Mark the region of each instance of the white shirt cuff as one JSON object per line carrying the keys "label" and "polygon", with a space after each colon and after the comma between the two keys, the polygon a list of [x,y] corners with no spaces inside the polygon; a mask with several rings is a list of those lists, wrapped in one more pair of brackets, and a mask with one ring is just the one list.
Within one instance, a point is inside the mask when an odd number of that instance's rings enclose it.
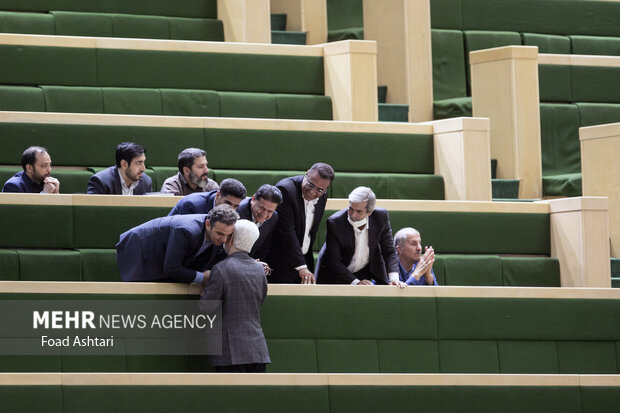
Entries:
{"label": "white shirt cuff", "polygon": [[396,282],[400,280],[399,273],[396,272],[392,272],[388,274],[390,282]]}
{"label": "white shirt cuff", "polygon": [[204,278],[204,273],[200,272],[196,272],[196,276],[192,282],[192,283],[197,284],[199,284],[203,282]]}
{"label": "white shirt cuff", "polygon": [[356,285],[360,283],[360,280],[358,279],[354,279],[351,283],[351,285]]}
{"label": "white shirt cuff", "polygon": [[307,265],[303,265],[301,266],[295,267],[295,270],[299,271],[303,269],[307,269],[308,268]]}

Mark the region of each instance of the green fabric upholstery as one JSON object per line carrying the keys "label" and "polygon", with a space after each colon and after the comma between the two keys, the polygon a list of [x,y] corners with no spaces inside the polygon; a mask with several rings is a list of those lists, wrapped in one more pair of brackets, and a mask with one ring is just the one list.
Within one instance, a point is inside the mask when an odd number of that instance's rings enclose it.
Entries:
{"label": "green fabric upholstery", "polygon": [[267,372],[290,373],[317,373],[317,359],[316,342],[312,339],[268,339],[267,342],[271,360],[271,364],[267,365]]}
{"label": "green fabric upholstery", "polygon": [[403,104],[379,103],[378,106],[378,120],[381,122],[408,122],[409,105]]}
{"label": "green fabric upholstery", "polygon": [[[118,143],[125,141],[129,135],[133,141],[142,144],[147,150],[147,165],[170,166],[177,166],[177,154],[187,147],[204,147],[203,129],[197,128],[137,127],[131,126],[53,124],[0,123],[0,145],[3,149],[0,153],[0,164],[14,164],[19,160],[24,149],[24,139],[47,148],[51,155],[55,165],[70,166],[108,166],[114,164],[114,151]],[[89,145],[77,145],[83,141],[87,141]]]}
{"label": "green fabric upholstery", "polygon": [[571,43],[570,36],[551,35],[535,33],[522,33],[522,44],[526,46],[538,46],[538,53],[553,54],[571,54]]}
{"label": "green fabric upholstery", "polygon": [[[524,411],[535,413],[580,413],[579,387],[575,386],[464,386],[460,385],[440,386],[421,385],[417,386],[382,386],[378,389],[374,386],[331,386],[329,394],[331,412],[374,412],[385,411],[388,405],[390,412],[399,413],[411,412],[413,409],[425,412],[454,412],[465,413],[474,411],[489,412]],[[607,399],[617,400],[611,390]]]}
{"label": "green fabric upholstery", "polygon": [[81,281],[81,268],[82,264],[80,255],[77,251],[61,250],[18,250],[20,273],[20,281]]}
{"label": "green fabric upholstery", "polygon": [[294,405],[295,412],[302,413],[329,412],[328,386],[261,386],[257,385],[237,386],[147,386],[88,386],[65,386],[62,392],[64,411],[82,411],[87,410],[94,413],[115,411],[126,412],[139,410],[148,411],[179,411],[187,412],[208,410],[237,412],[252,411],[289,412]]}
{"label": "green fabric upholstery", "polygon": [[155,89],[112,88],[103,88],[104,113],[119,114],[157,115],[162,115],[162,104],[159,90]]}
{"label": "green fabric upholstery", "polygon": [[57,372],[61,371],[60,354],[53,354],[51,355],[0,355],[0,372]]}
{"label": "green fabric upholstery", "polygon": [[276,106],[276,118],[281,119],[300,119],[323,120],[333,120],[332,104],[331,97],[327,96],[311,95],[275,94]]}
{"label": "green fabric upholstery", "polygon": [[615,343],[611,342],[581,341],[568,341],[566,342],[558,342],[558,346],[559,374],[573,374],[578,372],[581,374],[618,374]]}
{"label": "green fabric upholstery", "polygon": [[85,87],[44,86],[41,86],[45,99],[45,110],[51,112],[93,113],[104,113],[104,96],[101,88]]}
{"label": "green fabric upholstery", "polygon": [[225,117],[241,117],[264,118],[277,118],[276,100],[272,94],[262,93],[255,93],[251,94],[236,92],[219,92],[220,110],[220,116]]}
{"label": "green fabric upholstery", "polygon": [[[292,176],[299,175],[303,175],[306,171],[275,171],[253,170],[240,170],[218,169],[214,171],[213,179],[219,183],[228,178],[233,178],[242,182],[246,188],[248,196],[254,193],[261,185],[266,184],[274,185],[282,179]],[[331,194],[331,185],[327,192]],[[208,159],[211,159],[210,152],[208,154]]]}
{"label": "green fabric upholstery", "polygon": [[499,365],[498,346],[496,341],[461,340],[457,341],[447,340],[439,341],[439,360],[442,373],[500,373]]}
{"label": "green fabric upholstery", "polygon": [[376,340],[370,340],[358,339],[356,340],[317,340],[316,346],[318,371],[328,373],[379,373],[379,364],[377,346]]}
{"label": "green fabric upholstery", "polygon": [[169,38],[173,40],[193,40],[224,41],[224,34],[223,23],[221,20],[213,19],[195,19],[167,17],[169,28]]}
{"label": "green fabric upholstery", "polygon": [[41,89],[32,87],[8,86],[0,86],[0,110],[5,111],[46,111],[46,103]]}
{"label": "green fabric upholstery", "polygon": [[564,102],[568,103],[572,101],[571,92],[571,66],[553,65],[538,65],[540,102]]}
{"label": "green fabric upholstery", "polygon": [[166,115],[177,116],[201,116],[216,117],[220,116],[220,112],[219,93],[214,91],[202,90],[189,90],[167,89],[160,89],[162,106],[162,113]]}
{"label": "green fabric upholstery", "polygon": [[576,197],[582,195],[582,173],[569,173],[567,174],[547,175],[543,177],[543,194],[546,196],[553,196]]}
{"label": "green fabric upholstery", "polygon": [[27,85],[38,85],[43,84],[80,86],[87,85],[95,85],[97,80],[95,49],[62,47],[25,46],[14,45],[0,45],[0,58],[3,63],[0,67],[0,83],[4,84]]}
{"label": "green fabric upholstery", "polygon": [[517,199],[520,180],[516,179],[492,179],[492,199]]}
{"label": "green fabric upholstery", "polygon": [[472,97],[461,97],[457,98],[434,101],[433,108],[434,120],[458,117],[471,117],[473,112],[472,105]]}
{"label": "green fabric upholstery", "polygon": [[108,249],[78,249],[77,251],[80,253],[82,262],[82,281],[88,281],[99,282],[106,281],[119,282],[121,281],[119,272],[116,261],[116,250],[112,247]]}
{"label": "green fabric upholstery", "polygon": [[432,340],[378,340],[377,345],[379,356],[379,372],[384,373],[439,373],[439,354],[437,341]]}
{"label": "green fabric upholstery", "polygon": [[620,56],[620,38],[614,37],[586,36],[572,35],[574,36],[570,36],[569,35],[572,47],[572,53],[576,54],[591,55],[603,55]]}
{"label": "green fabric upholstery", "polygon": [[[326,132],[255,130],[205,129],[205,145],[209,152],[210,166],[217,168],[238,169],[293,170],[305,169],[312,165],[319,157],[338,171],[351,172],[408,173],[434,173],[432,135],[382,134],[372,133]],[[399,146],[399,151],[390,153],[390,158],[383,162],[377,162],[376,154],[384,152],[386,147],[392,147]],[[342,153],[349,150],[354,144],[356,157],[343,157]],[[288,151],[274,152],[272,148],[286,147]],[[291,157],[289,153],[295,153],[296,157]]]}
{"label": "green fabric upholstery", "polygon": [[561,287],[559,260],[555,258],[539,257],[501,257],[502,269],[502,285],[507,286],[553,287]]}
{"label": "green fabric upholstery", "polygon": [[579,122],[579,110],[576,105],[562,104],[540,104],[541,132],[541,147],[543,176],[567,173],[575,173],[580,172],[581,167],[580,152],[580,143],[578,134]]}
{"label": "green fabric upholstery", "polygon": [[94,371],[99,372],[122,372],[127,371],[125,355],[61,355],[62,372],[90,372]]}
{"label": "green fabric upholstery", "polygon": [[74,218],[73,225],[75,245],[80,248],[104,248],[109,249],[114,248],[119,239],[120,234],[136,226],[155,218],[165,216],[170,212],[170,208],[164,207],[150,207],[138,208],[116,207],[82,206],[73,206],[73,213]]}
{"label": "green fabric upholstery", "polygon": [[13,250],[5,249],[0,249],[0,280],[11,280],[15,281],[19,280],[19,261],[17,251]]}
{"label": "green fabric upholstery", "polygon": [[0,32],[5,33],[17,33],[36,34],[51,35],[55,34],[54,23],[54,18],[49,14],[28,13],[8,12],[0,11]]}
{"label": "green fabric upholstery", "polygon": [[273,31],[286,31],[287,15],[284,13],[271,13],[270,15],[271,29]]}
{"label": "green fabric upholstery", "polygon": [[502,266],[500,258],[492,255],[486,256],[445,255],[441,255],[444,260],[445,285],[492,286],[502,286]]}
{"label": "green fabric upholstery", "polygon": [[350,39],[363,39],[363,0],[326,0],[327,12],[328,42]]}
{"label": "green fabric upholstery", "polygon": [[227,91],[284,93],[317,94],[324,94],[323,57],[275,55],[262,55],[219,53],[210,53],[107,49],[97,49],[97,86],[220,90]]}
{"label": "green fabric upholstery", "polygon": [[575,103],[579,110],[580,126],[589,126],[619,122],[620,120],[620,104],[590,103]]}
{"label": "green fabric upholstery", "polygon": [[445,262],[444,258],[440,255],[439,254],[435,256],[435,261],[433,265],[433,272],[435,275],[436,280],[439,285],[446,285],[445,274]]}
{"label": "green fabric upholstery", "polygon": [[379,199],[418,199],[441,200],[445,199],[444,192],[444,184],[443,177],[438,175],[422,174],[397,174],[357,173],[337,172],[336,178],[330,186],[330,196],[337,198],[347,198],[351,191],[359,186],[366,186],[370,187]]}
{"label": "green fabric upholstery", "polygon": [[462,0],[463,6],[462,24],[464,30],[474,29],[481,30],[510,30],[534,33],[543,33],[563,35],[570,33],[589,35],[612,36],[620,36],[620,31],[617,22],[620,18],[620,9],[612,2],[581,0],[572,0],[568,3],[562,0],[549,0],[545,1],[535,0],[508,1],[504,0]]}
{"label": "green fabric upholstery", "polygon": [[613,103],[620,103],[620,67],[571,66],[571,92],[572,100],[578,102]]}
{"label": "green fabric upholstery", "polygon": [[130,2],[123,0],[99,0],[95,1],[69,0],[31,0],[27,2],[12,0],[0,0],[0,10],[30,11],[47,12],[53,10],[84,12],[111,13],[137,14],[188,17],[196,17],[217,18],[217,0],[184,0],[180,8],[178,3],[167,0],[134,0]]}
{"label": "green fabric upholstery", "polygon": [[191,372],[191,359],[189,356],[181,355],[126,355],[127,372],[175,372],[179,371],[184,372]]}
{"label": "green fabric upholstery", "polygon": [[[44,205],[44,207],[35,205],[9,205],[2,205],[2,215],[4,224],[0,228],[0,247],[5,248],[73,248],[73,229],[71,223],[73,219],[73,211],[71,206]],[[29,231],[24,231],[24,228],[36,228],[36,233]]]}
{"label": "green fabric upholstery", "polygon": [[462,30],[462,0],[430,0],[431,22],[431,27],[434,29],[451,29]]}
{"label": "green fabric upholstery", "polygon": [[63,389],[59,386],[41,386],[15,385],[13,386],[0,386],[0,398],[4,407],[10,407],[11,412],[24,413],[38,411],[43,411],[51,413],[64,413]]}
{"label": "green fabric upholstery", "polygon": [[611,273],[612,277],[620,277],[620,259],[618,258],[611,258],[610,262],[611,268]]}
{"label": "green fabric upholstery", "polygon": [[620,393],[616,387],[612,386],[599,386],[585,387],[585,386],[580,389],[580,396],[581,412],[586,413],[603,413],[605,412],[614,413],[620,403]]}
{"label": "green fabric upholstery", "polygon": [[[86,193],[88,181],[92,175],[91,171],[83,170],[52,168],[52,176],[56,178],[61,182],[60,193],[67,194]],[[4,185],[5,182],[16,173],[23,170],[20,164],[19,166],[5,167],[0,167],[0,185]]]}
{"label": "green fabric upholstery", "polygon": [[508,374],[559,374],[559,369],[557,346],[555,341],[522,341],[500,340],[498,343],[499,360],[501,373]]}
{"label": "green fabric upholstery", "polygon": [[465,55],[463,32],[455,30],[443,30],[431,29],[431,35],[433,55],[432,59],[433,69],[433,97],[435,101],[439,101],[447,99],[463,97],[467,96],[467,83],[465,63],[466,62]]}
{"label": "green fabric upholstery", "polygon": [[288,31],[283,31],[271,30],[271,44],[285,44],[306,45],[306,32]]}
{"label": "green fabric upholstery", "polygon": [[98,13],[91,13],[64,11],[52,11],[51,14],[53,16],[55,24],[55,31],[57,35],[80,36],[109,37],[114,37],[114,31],[112,18],[112,14]]}
{"label": "green fabric upholstery", "polygon": [[112,15],[112,20],[113,32],[115,37],[138,38],[167,39],[169,36],[169,30],[167,21],[164,17],[154,16],[120,15]]}
{"label": "green fabric upholstery", "polygon": [[[619,300],[603,299],[592,300],[584,299],[526,299],[478,298],[474,299],[438,297],[436,301],[437,305],[437,323],[438,339],[443,340],[539,340],[617,341],[620,336],[620,330],[608,327],[620,323],[620,304]],[[480,321],[481,314],[484,314],[484,322]],[[597,318],[591,315],[597,313]]]}
{"label": "green fabric upholstery", "polygon": [[[166,179],[175,175],[179,172],[177,167],[152,167],[152,173],[150,172],[146,173],[153,179],[153,192],[159,192],[163,184]],[[209,177],[213,180],[214,172],[210,168],[209,173]]]}

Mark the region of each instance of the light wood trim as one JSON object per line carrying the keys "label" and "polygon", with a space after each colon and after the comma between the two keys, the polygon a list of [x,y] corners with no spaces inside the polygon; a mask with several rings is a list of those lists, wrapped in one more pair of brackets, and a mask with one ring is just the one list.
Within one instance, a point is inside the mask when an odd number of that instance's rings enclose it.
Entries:
{"label": "light wood trim", "polygon": [[549,65],[570,65],[570,55],[554,54],[539,54],[538,64]]}
{"label": "light wood trim", "polygon": [[433,134],[433,125],[429,123],[419,124],[405,123],[337,121],[264,119],[254,118],[196,117],[163,116],[149,115],[126,115],[38,112],[0,111],[0,122],[11,123],[42,123],[65,124],[95,125],[136,126],[194,128],[250,129],[265,130],[318,131],[341,132],[374,133],[423,134]]}
{"label": "light wood trim", "polygon": [[142,207],[166,207],[173,208],[182,197],[178,196],[128,196],[108,195],[87,195],[75,194],[77,195],[72,195],[73,199],[72,205],[79,206],[119,206]]}
{"label": "light wood trim", "polygon": [[463,117],[453,118],[420,123],[422,125],[432,125],[434,129],[434,134],[467,131],[488,131],[490,128],[490,122],[489,118],[483,117],[473,117],[469,118]]}
{"label": "light wood trim", "polygon": [[569,54],[539,54],[538,64],[555,65],[582,66],[611,67],[620,67],[620,56],[583,55]]}
{"label": "light wood trim", "polygon": [[[392,286],[310,285],[282,284],[269,284],[268,291],[269,296],[350,296],[369,297],[452,297],[475,298],[514,298],[569,299],[620,299],[620,289],[602,288],[575,288],[559,287],[553,288],[531,287],[463,287],[452,286],[422,287],[410,287],[402,289]],[[201,290],[200,286],[176,283],[89,282],[0,281],[0,293],[98,294],[120,294],[181,295],[185,294],[198,295]]]}
{"label": "light wood trim", "polygon": [[109,385],[122,386],[147,386],[151,385],[164,386],[315,386],[482,386],[615,386],[620,386],[620,375],[560,375],[512,374],[373,374],[277,373],[248,374],[200,373],[0,373],[0,385],[24,385],[105,386]]}
{"label": "light wood trim", "polygon": [[502,46],[504,47],[499,47],[470,52],[470,65],[482,63],[494,62],[504,60],[522,59],[529,60],[538,60],[538,46]]}
{"label": "light wood trim", "polygon": [[609,124],[599,125],[579,128],[579,136],[581,141],[595,139],[603,139],[608,138],[615,137],[620,135],[620,123],[613,123]]}
{"label": "light wood trim", "polygon": [[609,201],[607,197],[599,197],[590,196],[586,197],[563,198],[557,200],[539,201],[541,203],[548,203],[550,208],[550,213],[568,212],[575,211],[608,211],[609,207]]}
{"label": "light wood trim", "polygon": [[260,43],[228,42],[194,41],[149,39],[119,38],[107,38],[91,37],[12,34],[2,33],[0,37],[0,44],[12,45],[87,48],[112,49],[169,51],[215,53],[258,54],[269,54],[303,56],[323,56],[323,49],[322,45],[314,46],[270,44]]}
{"label": "light wood trim", "polygon": [[34,205],[57,205],[68,206],[72,205],[72,195],[68,194],[46,194],[24,193],[12,193],[0,192],[0,204],[11,204]]}

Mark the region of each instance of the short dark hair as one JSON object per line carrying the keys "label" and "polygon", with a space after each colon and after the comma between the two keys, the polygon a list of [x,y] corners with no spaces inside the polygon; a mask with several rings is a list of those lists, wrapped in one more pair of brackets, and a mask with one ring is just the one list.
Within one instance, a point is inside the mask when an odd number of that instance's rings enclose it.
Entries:
{"label": "short dark hair", "polygon": [[116,164],[117,168],[121,166],[121,160],[125,160],[129,164],[131,164],[132,159],[146,153],[146,149],[142,146],[138,144],[131,142],[123,142],[117,145],[115,154]]}
{"label": "short dark hair", "polygon": [[231,178],[227,178],[222,181],[219,188],[220,195],[223,197],[228,196],[232,196],[237,198],[244,199],[246,196],[247,191],[243,184],[239,181],[235,179]]}
{"label": "short dark hair", "polygon": [[195,159],[204,156],[206,157],[206,153],[204,150],[197,148],[185,148],[178,156],[178,166],[179,172],[183,173],[183,168],[187,167],[191,169]]}
{"label": "short dark hair", "polygon": [[333,181],[335,177],[335,173],[332,167],[329,165],[325,163],[315,163],[307,172],[316,171],[322,179],[329,179],[331,183]]}
{"label": "short dark hair", "polygon": [[211,225],[214,225],[218,222],[220,222],[227,226],[234,225],[239,218],[238,214],[233,208],[226,204],[222,204],[211,209],[207,215],[206,219],[210,222]]}
{"label": "short dark hair", "polygon": [[38,146],[31,146],[25,150],[22,155],[21,161],[22,167],[25,172],[26,168],[26,165],[34,165],[36,161],[36,154],[41,153],[47,153],[46,148]]}
{"label": "short dark hair", "polygon": [[276,203],[278,206],[282,202],[283,198],[280,190],[275,186],[265,184],[258,188],[254,195],[256,199],[261,199],[265,200],[269,202]]}

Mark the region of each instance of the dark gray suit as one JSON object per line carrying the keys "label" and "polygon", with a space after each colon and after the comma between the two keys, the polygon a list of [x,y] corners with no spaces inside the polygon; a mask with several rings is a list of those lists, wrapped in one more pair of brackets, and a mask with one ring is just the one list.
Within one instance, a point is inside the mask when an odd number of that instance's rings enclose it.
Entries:
{"label": "dark gray suit", "polygon": [[[326,222],[327,229],[326,240],[319,257],[320,267],[317,273],[317,283],[349,284],[358,278],[346,268],[350,263],[355,251],[355,238],[354,229],[348,221],[347,208],[333,214]],[[388,272],[399,272],[398,262],[395,252],[388,212],[383,208],[376,208],[368,218],[368,234],[369,256],[368,270],[377,284],[389,284]]]}
{"label": "dark gray suit", "polygon": [[[255,243],[250,253],[250,256],[265,262],[271,245],[272,234],[277,226],[278,220],[278,213],[274,212],[271,218],[263,223],[259,228],[259,237]],[[251,197],[248,197],[240,203],[237,211],[241,219],[245,219],[253,222],[253,218],[251,208]]]}
{"label": "dark gray suit", "polygon": [[263,267],[245,252],[239,251],[232,254],[212,268],[210,277],[201,296],[201,300],[222,300],[222,354],[208,357],[209,364],[213,366],[227,366],[260,363],[271,363],[266,342],[260,323],[260,310],[267,294],[267,281]]}
{"label": "dark gray suit", "polygon": [[[118,171],[118,167],[112,166],[91,176],[88,183],[87,194],[113,194],[122,195],[122,188]],[[148,192],[152,192],[152,181],[150,177],[144,173],[143,174],[138,184],[133,191],[133,195],[143,195]]]}

